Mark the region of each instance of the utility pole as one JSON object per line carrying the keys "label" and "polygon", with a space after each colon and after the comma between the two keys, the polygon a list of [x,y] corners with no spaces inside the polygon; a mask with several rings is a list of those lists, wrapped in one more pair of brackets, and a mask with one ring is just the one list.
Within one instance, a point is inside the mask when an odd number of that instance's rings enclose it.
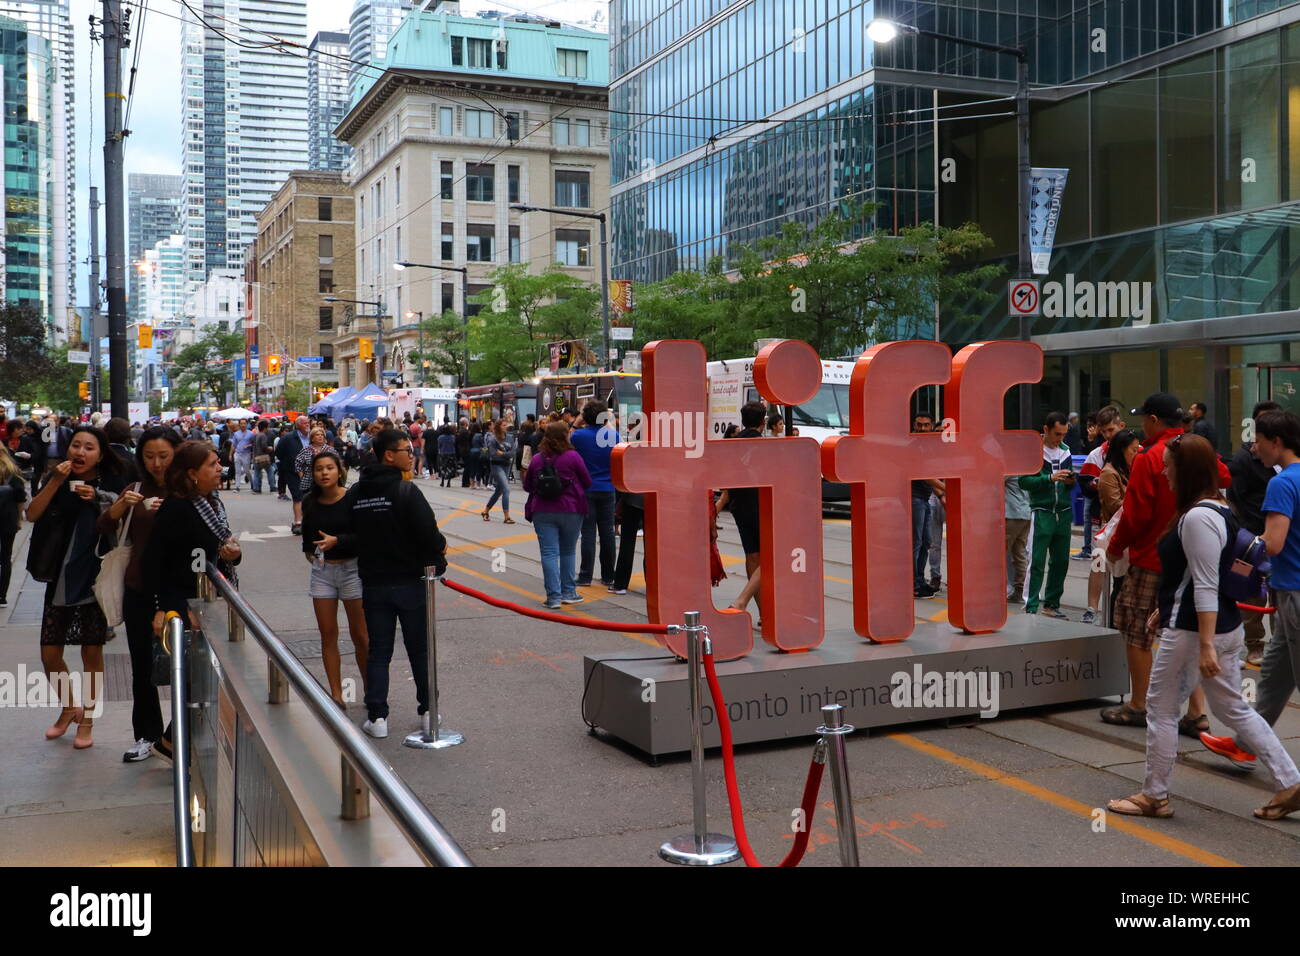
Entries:
{"label": "utility pole", "polygon": [[89,306],[90,340],[89,345],[90,359],[88,371],[91,411],[100,411],[102,400],[100,393],[101,383],[100,326],[101,322],[99,254],[98,241],[98,212],[100,205],[98,198],[98,187],[91,186],[89,205]]}
{"label": "utility pole", "polygon": [[128,43],[124,35],[121,0],[103,0],[103,29],[105,117],[104,170],[106,249],[106,285],[108,312],[111,415],[123,418],[128,417],[126,314],[123,159],[124,153],[123,107],[125,100],[121,90],[121,53]]}

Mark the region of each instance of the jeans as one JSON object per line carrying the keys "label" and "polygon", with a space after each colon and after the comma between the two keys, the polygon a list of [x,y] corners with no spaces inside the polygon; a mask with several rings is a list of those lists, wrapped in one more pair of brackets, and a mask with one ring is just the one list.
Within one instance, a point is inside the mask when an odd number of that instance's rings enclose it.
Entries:
{"label": "jeans", "polygon": [[484,510],[489,512],[499,498],[502,504],[502,510],[508,517],[509,511],[509,494],[508,481],[506,473],[506,465],[493,463],[491,467],[491,479],[494,486],[494,490],[487,503]]}
{"label": "jeans", "polygon": [[1147,698],[1147,743],[1146,772],[1143,793],[1158,800],[1168,796],[1168,782],[1177,754],[1179,712],[1198,684],[1205,692],[1212,712],[1232,731],[1242,748],[1257,755],[1276,783],[1276,789],[1286,789],[1300,782],[1300,772],[1262,715],[1254,711],[1242,698],[1239,655],[1243,647],[1243,631],[1240,627],[1231,632],[1216,635],[1214,645],[1218,656],[1219,672],[1214,678],[1203,678],[1199,670],[1200,648],[1199,635],[1193,631],[1164,628],[1154,657]]}
{"label": "jeans", "polygon": [[1094,527],[1094,511],[1097,507],[1097,503],[1091,497],[1083,495],[1083,540],[1080,555],[1091,556],[1093,545],[1093,535],[1098,529]]}
{"label": "jeans", "polygon": [[397,626],[400,620],[403,640],[415,681],[419,714],[425,714],[428,705],[427,649],[425,587],[421,580],[390,585],[364,585],[363,608],[369,636],[369,651],[367,659],[367,683],[365,701],[369,719],[388,718],[389,667],[394,650]]}
{"label": "jeans", "polygon": [[578,583],[584,585],[591,584],[596,555],[596,540],[599,533],[600,553],[600,579],[604,584],[613,581],[615,576],[615,551],[614,520],[615,492],[597,492],[587,491],[587,512],[583,522],[581,536],[581,562],[578,574]]}
{"label": "jeans", "polygon": [[477,481],[479,477],[481,452],[477,450],[471,450],[468,454],[465,463],[465,467],[462,479],[462,487],[470,487],[471,481]]}
{"label": "jeans", "polygon": [[633,507],[625,503],[621,522],[617,561],[614,577],[614,586],[623,589],[628,587],[632,575],[637,541],[637,532],[641,529],[644,518],[644,511],[640,508]]}
{"label": "jeans", "polygon": [[914,574],[914,588],[920,588],[925,582],[924,574],[930,543],[930,507],[928,499],[920,499],[913,497],[911,501],[912,507],[912,547]]}
{"label": "jeans", "polygon": [[936,495],[932,495],[930,500],[931,514],[931,520],[930,524],[931,536],[929,550],[929,566],[931,579],[941,579],[941,573],[943,542],[943,530],[946,517],[944,502]]}
{"label": "jeans", "polygon": [[262,478],[263,472],[265,472],[268,492],[274,488],[274,480],[272,470],[272,466],[274,459],[264,465],[259,466],[254,463],[252,474],[252,487],[254,491],[260,493],[262,489]]}
{"label": "jeans", "polygon": [[156,742],[162,737],[164,729],[158,691],[152,677],[154,636],[152,624],[154,609],[154,599],[127,587],[123,593],[123,617],[131,663],[132,677],[132,723],[134,739],[142,739]]}
{"label": "jeans", "polygon": [[576,585],[574,575],[575,552],[583,522],[583,515],[569,512],[542,512],[533,514],[533,524],[538,540],[544,585],[548,602],[576,594]]}
{"label": "jeans", "polygon": [[1265,649],[1258,684],[1257,711],[1271,726],[1276,723],[1292,693],[1300,682],[1300,622],[1300,591],[1288,590],[1275,590],[1274,595],[1277,610],[1273,623],[1273,634]]}

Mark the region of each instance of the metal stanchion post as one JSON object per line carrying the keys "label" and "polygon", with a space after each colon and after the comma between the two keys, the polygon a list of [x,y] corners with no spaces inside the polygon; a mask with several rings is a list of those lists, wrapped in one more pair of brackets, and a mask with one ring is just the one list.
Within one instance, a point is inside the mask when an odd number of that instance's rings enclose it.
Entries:
{"label": "metal stanchion post", "polygon": [[341,794],[342,798],[341,817],[346,820],[358,820],[370,817],[370,790],[346,756],[341,754]]}
{"label": "metal stanchion post", "polygon": [[[704,758],[702,708],[701,651],[703,642],[707,640],[707,629],[700,624],[701,612],[691,611],[684,614],[688,654],[688,682],[691,719],[692,783],[693,797],[693,833],[676,836],[660,846],[659,855],[666,861],[685,865],[712,866],[732,862],[741,856],[735,840],[729,835],[708,832]],[[718,719],[725,719],[725,715],[718,715]]]}
{"label": "metal stanchion post", "polygon": [[239,615],[233,606],[228,606],[227,610],[228,620],[228,640],[231,642],[242,642],[245,636],[243,622]]}
{"label": "metal stanchion post", "polygon": [[463,743],[465,738],[462,734],[442,728],[439,710],[439,698],[437,680],[436,603],[436,589],[439,585],[435,567],[426,567],[424,579],[426,591],[426,624],[428,707],[423,717],[422,730],[407,736],[403,741],[404,746],[419,749],[442,749]]}
{"label": "metal stanchion post", "polygon": [[1112,591],[1114,584],[1108,560],[1103,557],[1103,570],[1102,587],[1098,610],[1098,625],[1104,627],[1111,627],[1112,610]]}
{"label": "metal stanchion post", "polygon": [[848,774],[845,736],[853,731],[854,727],[843,722],[843,705],[834,704],[821,707],[823,725],[816,729],[827,744],[832,781],[841,864],[847,867],[859,867],[856,825],[852,804],[850,783]]}
{"label": "metal stanchion post", "polygon": [[172,738],[174,787],[174,818],[177,867],[190,867],[194,866],[191,809],[191,789],[188,773],[189,759],[186,668],[186,640],[183,621],[179,615],[170,614],[164,627],[165,645],[170,643],[171,663]]}
{"label": "metal stanchion post", "polygon": [[284,704],[289,702],[289,686],[288,682],[273,660],[268,656],[267,664],[268,680],[268,704]]}

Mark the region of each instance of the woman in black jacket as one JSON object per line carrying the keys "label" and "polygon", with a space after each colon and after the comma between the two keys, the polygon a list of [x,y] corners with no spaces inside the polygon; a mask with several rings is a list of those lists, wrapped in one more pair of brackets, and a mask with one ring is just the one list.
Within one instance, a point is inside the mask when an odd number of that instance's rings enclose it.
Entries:
{"label": "woman in black jacket", "polygon": [[[102,430],[83,426],[74,431],[68,445],[68,457],[52,469],[28,509],[28,519],[36,523],[29,543],[28,570],[34,579],[47,583],[40,638],[42,665],[64,705],[57,722],[46,731],[47,740],[62,737],[74,719],[79,725],[74,743],[76,750],[92,747],[92,721],[100,709],[103,665],[103,647],[109,637],[108,623],[91,590],[101,565],[95,551],[100,537],[96,525],[102,506],[112,504],[124,487],[118,473],[119,464]],[[72,682],[64,656],[65,645],[80,645],[85,687],[81,690],[82,705],[75,705]]]}
{"label": "woman in black jacket", "polygon": [[[195,551],[202,551],[205,562],[213,564],[237,586],[234,567],[240,560],[242,552],[230,529],[225,509],[217,492],[223,469],[217,453],[208,442],[186,441],[176,451],[166,474],[169,496],[158,510],[142,562],[142,581],[154,600],[153,631],[161,637],[167,611],[176,611],[191,627],[198,628],[199,622],[189,611],[188,601],[197,596]],[[152,749],[155,754],[168,760],[172,759],[170,725]]]}
{"label": "woman in black jacket", "polygon": [[20,525],[22,516],[22,506],[27,500],[27,486],[17,463],[5,448],[0,447],[0,607],[6,606],[8,592],[11,581],[13,543]]}

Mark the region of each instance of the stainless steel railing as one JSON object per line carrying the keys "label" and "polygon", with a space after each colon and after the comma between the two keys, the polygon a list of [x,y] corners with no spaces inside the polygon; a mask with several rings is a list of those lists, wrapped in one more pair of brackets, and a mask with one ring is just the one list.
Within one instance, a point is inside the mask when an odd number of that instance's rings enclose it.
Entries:
{"label": "stainless steel railing", "polygon": [[176,866],[181,867],[194,867],[192,826],[190,805],[191,799],[188,698],[187,691],[187,644],[184,621],[175,611],[168,613],[164,629],[164,648],[171,653],[171,689],[174,796],[174,820],[176,835]]}
{"label": "stainless steel railing", "polygon": [[289,689],[295,690],[311,712],[329,734],[341,753],[343,770],[341,799],[344,819],[362,819],[369,816],[369,796],[372,791],[417,853],[431,866],[472,866],[470,859],[385,759],[377,752],[358,728],[346,719],[324,689],[217,568],[209,565],[199,584],[206,584],[227,603],[233,641],[250,634],[267,655],[272,703],[287,703]]}

